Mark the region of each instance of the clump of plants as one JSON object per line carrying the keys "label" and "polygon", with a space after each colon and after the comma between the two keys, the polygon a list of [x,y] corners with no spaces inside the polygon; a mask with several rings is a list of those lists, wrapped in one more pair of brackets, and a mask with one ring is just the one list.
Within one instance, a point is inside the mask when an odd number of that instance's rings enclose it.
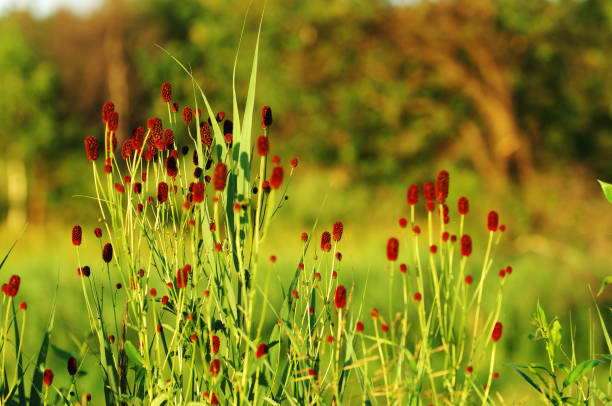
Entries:
{"label": "clump of plants", "polygon": [[[119,117],[110,101],[102,107],[103,140],[88,136],[84,145],[87,158],[91,161],[96,205],[100,211],[100,226],[84,233],[80,225],[72,229],[72,242],[77,247],[78,269],[91,330],[96,336],[106,404],[128,403],[136,399],[157,404],[200,402],[215,404],[310,404],[327,403],[467,404],[491,402],[496,373],[495,350],[503,329],[500,319],[504,283],[513,270],[510,266],[493,273],[494,253],[505,229],[494,210],[486,218],[488,237],[483,263],[476,269],[469,265],[473,241],[463,227],[470,208],[465,196],[457,201],[458,218],[452,222],[448,205],[449,173],[441,170],[434,183],[426,182],[422,188],[426,216],[421,224],[416,218],[421,187],[415,184],[408,187],[407,200],[410,219],[400,218],[397,236],[388,240],[386,251],[388,266],[378,272],[389,281],[389,311],[368,310],[370,323],[362,312],[367,300],[355,307],[354,287],[342,285],[340,245],[345,227],[338,221],[312,244],[317,229],[302,234],[303,249],[281,303],[270,302],[270,274],[275,271],[276,257],[262,258],[261,246],[269,238],[269,223],[284,204],[288,183],[298,163],[296,157],[283,166],[284,159],[272,154],[272,109],[266,105],[261,111],[261,132],[252,142],[255,80],[252,75],[245,109],[240,115],[235,96],[232,117],[212,109],[203,92],[181,111],[168,83],[161,84],[161,97],[168,107],[166,126],[159,117],[152,117],[118,148],[116,131]],[[100,245],[100,260],[78,256],[83,234]],[[495,295],[493,308],[484,307],[484,296]],[[403,288],[400,300],[392,297],[396,282]],[[492,277],[500,281],[492,292],[485,282]],[[272,327],[265,322],[270,314],[277,321]]]}

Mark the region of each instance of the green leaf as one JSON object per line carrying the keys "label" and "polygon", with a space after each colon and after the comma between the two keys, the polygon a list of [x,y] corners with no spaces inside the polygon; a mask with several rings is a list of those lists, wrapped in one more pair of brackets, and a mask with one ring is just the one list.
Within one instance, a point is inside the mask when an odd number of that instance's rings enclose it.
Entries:
{"label": "green leaf", "polygon": [[160,405],[168,400],[168,395],[166,394],[162,394],[154,399],[151,403],[151,406],[160,406]]}
{"label": "green leaf", "polygon": [[570,385],[574,383],[598,365],[603,362],[600,360],[587,360],[577,365],[570,373],[563,382],[563,389]]}
{"label": "green leaf", "polygon": [[552,323],[552,326],[550,330],[551,354],[551,359],[555,360],[554,359],[557,352],[560,346],[562,338],[562,327],[558,320],[554,320]]}
{"label": "green leaf", "polygon": [[599,183],[607,200],[611,203],[612,203],[612,184],[607,183],[600,180],[598,180]]}
{"label": "green leaf", "polygon": [[74,354],[73,354],[68,351],[64,350],[53,344],[50,345],[50,346],[52,350],[55,354],[57,356],[60,358],[67,360],[72,357],[74,357]]}
{"label": "green leaf", "polygon": [[[23,376],[24,376],[23,365],[22,353],[20,353],[17,362],[17,375],[19,378],[19,382],[18,386],[19,390],[19,406],[26,406],[26,397],[24,381]],[[17,316],[15,306],[15,300],[12,303],[12,309],[14,321],[15,347],[16,348],[20,348],[20,334],[17,320]]]}
{"label": "green leaf", "polygon": [[611,283],[612,283],[612,275],[609,275],[603,279],[601,286],[597,294],[597,297],[599,297],[603,292],[606,286],[607,285]]}
{"label": "green leaf", "polygon": [[30,405],[41,405],[41,400],[40,395],[42,394],[43,376],[48,351],[49,347],[50,337],[53,330],[55,310],[55,300],[54,298],[49,323],[39,351],[32,381],[32,384],[30,394]]}
{"label": "green leaf", "polygon": [[136,348],[130,341],[126,341],[124,345],[125,350],[128,357],[131,361],[138,365],[142,367],[144,367],[145,363],[143,358]]}
{"label": "green leaf", "polygon": [[524,373],[519,369],[518,368],[514,368],[517,373],[526,381],[539,392],[541,393],[542,392],[540,388],[529,376]]}

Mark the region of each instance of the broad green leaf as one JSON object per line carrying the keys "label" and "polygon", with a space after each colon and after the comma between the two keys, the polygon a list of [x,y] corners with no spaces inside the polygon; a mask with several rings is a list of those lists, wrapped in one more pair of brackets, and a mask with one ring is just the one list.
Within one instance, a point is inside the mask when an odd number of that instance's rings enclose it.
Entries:
{"label": "broad green leaf", "polygon": [[74,355],[68,351],[64,350],[53,344],[50,345],[50,346],[52,350],[55,354],[57,356],[60,358],[67,360],[72,357],[74,357]]}
{"label": "broad green leaf", "polygon": [[611,203],[612,203],[612,184],[604,182],[600,180],[598,180],[599,183],[607,200]]}
{"label": "broad green leaf", "polygon": [[605,288],[608,284],[612,283],[612,275],[609,275],[603,279],[601,286],[597,294],[597,296],[600,296],[603,292]]}
{"label": "broad green leaf", "polygon": [[144,367],[145,363],[143,358],[136,348],[130,341],[126,341],[124,345],[125,350],[128,357],[131,361],[142,367]]}
{"label": "broad green leaf", "polygon": [[563,382],[563,389],[579,380],[580,378],[589,372],[598,365],[603,362],[600,360],[587,360],[577,365],[570,373]]}

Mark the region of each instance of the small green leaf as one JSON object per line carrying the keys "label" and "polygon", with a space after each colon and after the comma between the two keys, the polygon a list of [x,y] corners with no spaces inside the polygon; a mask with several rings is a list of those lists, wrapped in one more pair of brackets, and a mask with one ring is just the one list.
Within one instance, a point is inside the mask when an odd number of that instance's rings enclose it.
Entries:
{"label": "small green leaf", "polygon": [[612,184],[607,183],[600,180],[598,180],[599,183],[602,189],[605,196],[610,203],[612,203]]}
{"label": "small green leaf", "polygon": [[611,283],[612,283],[612,275],[609,275],[603,279],[601,286],[597,294],[597,296],[600,296],[603,292],[606,286],[607,285]]}
{"label": "small green leaf", "polygon": [[570,385],[574,383],[598,365],[603,362],[599,360],[587,360],[577,365],[570,373],[563,382],[563,389]]}
{"label": "small green leaf", "polygon": [[526,381],[539,392],[541,393],[542,392],[538,385],[527,375],[517,368],[514,368],[517,373]]}
{"label": "small green leaf", "polygon": [[124,345],[125,350],[128,357],[131,361],[142,367],[144,367],[145,362],[143,358],[136,348],[130,341],[126,341]]}
{"label": "small green leaf", "polygon": [[164,402],[168,400],[168,395],[166,394],[162,394],[154,399],[151,403],[151,406],[159,406]]}

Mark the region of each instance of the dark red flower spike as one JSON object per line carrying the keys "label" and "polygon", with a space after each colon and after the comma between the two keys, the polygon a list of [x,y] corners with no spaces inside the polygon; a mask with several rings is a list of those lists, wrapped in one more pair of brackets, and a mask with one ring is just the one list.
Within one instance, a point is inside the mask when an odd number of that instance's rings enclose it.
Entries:
{"label": "dark red flower spike", "polygon": [[214,172],[214,176],[213,185],[215,190],[219,191],[223,191],[226,187],[227,173],[227,166],[223,162],[219,162],[215,167]]}
{"label": "dark red flower spike", "polygon": [[171,86],[168,82],[164,82],[161,87],[161,92],[162,100],[167,103],[171,102],[172,100],[172,91]]}
{"label": "dark red flower spike", "polygon": [[335,297],[335,304],[336,308],[341,309],[345,307],[346,303],[346,289],[344,286],[340,285],[336,288]]}
{"label": "dark red flower spike", "polygon": [[283,171],[282,167],[278,166],[272,169],[272,172],[270,178],[270,187],[273,189],[277,189],[281,186],[283,179]]}
{"label": "dark red flower spike", "polygon": [[270,107],[265,105],[262,109],[262,128],[265,129],[269,127],[272,123],[272,112]]}
{"label": "dark red flower spike", "polygon": [[99,146],[97,141],[95,137],[91,136],[90,136],[85,139],[84,143],[85,147],[85,151],[87,156],[90,161],[94,161],[98,159],[99,153]]}
{"label": "dark red flower spike", "polygon": [[107,122],[109,132],[114,132],[117,130],[118,126],[119,114],[115,111],[114,111],[109,114],[109,118]]}
{"label": "dark red flower spike", "polygon": [[468,213],[469,209],[469,203],[467,198],[465,197],[460,197],[458,201],[458,211],[460,215],[465,215]]}
{"label": "dark red flower spike", "polygon": [[326,231],[322,233],[320,246],[322,251],[327,252],[329,252],[331,248],[331,234],[327,231]]}
{"label": "dark red flower spike", "polygon": [[445,170],[443,170],[438,173],[436,180],[435,191],[435,196],[438,203],[443,204],[448,196],[449,184],[449,173]]}
{"label": "dark red flower spike", "polygon": [[78,367],[76,358],[72,357],[68,358],[67,367],[69,373],[71,376],[75,375],[77,371],[77,367]]}
{"label": "dark red flower spike", "polygon": [[102,112],[102,119],[104,123],[108,122],[111,113],[114,112],[114,104],[111,102],[107,102],[103,105]]}
{"label": "dark red flower spike", "polygon": [[106,243],[103,248],[103,251],[102,256],[105,263],[110,263],[113,257],[113,248],[111,243]]}
{"label": "dark red flower spike", "polygon": [[195,182],[193,185],[192,195],[192,199],[194,203],[200,203],[205,200],[204,199],[204,193],[205,189],[204,187],[204,183],[200,182]]}
{"label": "dark red flower spike", "polygon": [[390,261],[396,261],[398,256],[399,244],[399,242],[397,238],[391,238],[388,240],[387,249],[387,259]]}
{"label": "dark red flower spike", "polygon": [[193,113],[191,108],[186,106],[187,107],[184,107],[182,115],[183,115],[183,120],[186,125],[190,125],[192,123],[193,117]]}
{"label": "dark red flower spike", "polygon": [[266,344],[264,343],[260,343],[257,348],[256,355],[256,359],[258,359],[267,354],[268,352],[268,348]]}
{"label": "dark red flower spike", "polygon": [[487,226],[489,231],[497,231],[499,219],[498,217],[498,213],[495,211],[490,211],[487,218]]}
{"label": "dark red flower spike", "polygon": [[82,241],[82,230],[80,226],[79,225],[75,225],[72,230],[71,236],[73,245],[78,246],[80,246]]}
{"label": "dark red flower spike", "polygon": [[333,234],[333,240],[337,242],[341,240],[343,232],[343,223],[339,221],[338,221],[333,224],[332,236]]}
{"label": "dark red flower spike", "polygon": [[168,176],[174,178],[178,173],[178,169],[177,160],[174,156],[170,155],[166,160],[166,169]]}
{"label": "dark red flower spike", "polygon": [[417,204],[418,202],[419,190],[418,185],[414,184],[413,184],[408,188],[407,195],[407,201],[409,205],[413,206]]}
{"label": "dark red flower spike", "polygon": [[503,329],[503,326],[501,322],[496,322],[496,323],[494,326],[491,337],[494,342],[496,342],[501,338]]}
{"label": "dark red flower spike", "polygon": [[472,241],[470,236],[466,234],[464,234],[461,238],[461,255],[465,257],[469,257],[471,255],[472,249]]}
{"label": "dark red flower spike", "polygon": [[269,152],[269,141],[267,137],[263,135],[262,135],[258,137],[257,142],[257,150],[259,155],[262,156],[267,156]]}
{"label": "dark red flower spike", "polygon": [[44,385],[48,387],[51,386],[52,382],[53,382],[54,374],[52,370],[51,369],[47,369],[44,371],[43,378]]}
{"label": "dark red flower spike", "polygon": [[165,182],[161,182],[158,184],[157,193],[157,199],[159,203],[163,203],[167,201],[168,195],[168,186]]}
{"label": "dark red flower spike", "polygon": [[426,182],[423,186],[423,193],[424,197],[427,202],[433,202],[435,199],[435,189],[433,183],[429,182]]}

